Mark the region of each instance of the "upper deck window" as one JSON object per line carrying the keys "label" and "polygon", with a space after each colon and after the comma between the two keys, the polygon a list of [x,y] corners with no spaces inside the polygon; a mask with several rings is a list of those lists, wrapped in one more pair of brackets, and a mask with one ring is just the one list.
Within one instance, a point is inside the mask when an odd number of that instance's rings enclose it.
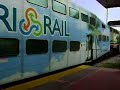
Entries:
{"label": "upper deck window", "polygon": [[48,0],[27,0],[29,3],[37,5],[44,7],[48,7]]}
{"label": "upper deck window", "polygon": [[92,17],[90,17],[90,24],[94,26],[96,25],[96,19]]}
{"label": "upper deck window", "polygon": [[106,40],[106,36],[104,34],[102,38],[105,43]]}
{"label": "upper deck window", "polygon": [[66,13],[66,5],[62,3],[55,0],[53,0],[53,7],[52,5],[53,10],[60,13],[65,15]]}
{"label": "upper deck window", "polygon": [[87,22],[89,21],[88,16],[88,15],[81,13],[81,17],[82,21]]}
{"label": "upper deck window", "polygon": [[105,28],[105,26],[106,25],[102,24],[102,28]]}
{"label": "upper deck window", "polygon": [[69,15],[74,18],[79,19],[79,11],[75,9],[70,7],[69,10]]}

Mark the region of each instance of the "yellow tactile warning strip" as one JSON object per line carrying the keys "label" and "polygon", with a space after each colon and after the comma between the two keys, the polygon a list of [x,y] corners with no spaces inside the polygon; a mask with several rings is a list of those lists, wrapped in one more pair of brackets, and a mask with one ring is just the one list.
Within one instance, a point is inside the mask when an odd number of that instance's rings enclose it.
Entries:
{"label": "yellow tactile warning strip", "polygon": [[8,88],[4,89],[5,90],[28,90],[34,87],[39,86],[43,84],[57,80],[65,76],[67,76],[78,72],[85,69],[89,68],[91,66],[86,65],[82,65],[80,66],[79,66],[75,68],[68,70],[55,74],[44,77],[39,79],[35,80],[25,83],[18,85]]}

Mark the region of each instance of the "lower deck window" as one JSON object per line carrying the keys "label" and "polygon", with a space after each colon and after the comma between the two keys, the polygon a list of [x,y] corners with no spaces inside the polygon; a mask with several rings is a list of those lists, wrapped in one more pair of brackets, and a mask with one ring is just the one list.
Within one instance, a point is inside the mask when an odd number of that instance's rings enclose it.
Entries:
{"label": "lower deck window", "polygon": [[43,54],[48,52],[48,41],[46,40],[40,40],[32,39],[28,39],[26,43],[26,52],[28,55],[35,54]]}
{"label": "lower deck window", "polygon": [[100,34],[98,37],[99,42],[100,41],[102,40],[102,36]]}
{"label": "lower deck window", "polygon": [[53,40],[52,51],[56,53],[59,52],[65,52],[67,49],[67,42],[65,41],[61,41],[55,40],[54,42]]}
{"label": "lower deck window", "polygon": [[17,56],[19,53],[19,40],[18,39],[8,38],[0,38],[0,57],[4,57]]}
{"label": "lower deck window", "polygon": [[70,51],[79,51],[80,47],[80,42],[76,41],[71,41],[70,44]]}
{"label": "lower deck window", "polygon": [[109,36],[107,36],[107,41],[109,41]]}

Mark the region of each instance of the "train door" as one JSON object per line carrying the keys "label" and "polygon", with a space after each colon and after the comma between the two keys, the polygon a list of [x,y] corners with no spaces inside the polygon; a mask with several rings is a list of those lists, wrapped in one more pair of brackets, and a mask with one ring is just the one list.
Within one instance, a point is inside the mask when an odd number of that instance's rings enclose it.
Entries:
{"label": "train door", "polygon": [[92,60],[95,60],[97,57],[98,43],[98,39],[97,36],[93,36],[95,37],[92,37],[92,51],[93,57],[92,55]]}
{"label": "train door", "polygon": [[52,2],[51,19],[51,28],[52,28],[51,32],[51,36],[50,38],[51,42],[51,46],[50,61],[50,71],[52,71],[60,69],[67,67],[68,53],[68,38],[69,36],[67,28],[67,14],[66,10],[67,6],[65,1],[67,0],[55,1],[57,0],[51,0]]}
{"label": "train door", "polygon": [[82,63],[81,58],[81,54],[80,56],[81,53],[80,48],[81,50],[80,46],[81,48],[80,44],[81,46],[81,39],[82,37],[80,27],[79,12],[79,8],[76,7],[76,6],[69,4],[68,6],[70,7],[68,8],[69,10],[68,25],[69,33],[70,33],[69,42],[69,49],[70,47],[69,51],[68,66],[76,65]]}
{"label": "train door", "polygon": [[97,57],[98,49],[98,36],[96,36],[94,37],[94,41],[93,50],[94,48],[93,53],[93,59],[94,61]]}
{"label": "train door", "polygon": [[88,15],[89,13],[85,10],[81,8],[80,11],[81,11],[80,16],[81,14],[81,21],[80,25],[81,31],[81,53],[82,51],[81,56],[81,60],[85,62],[87,59],[87,55],[88,51],[86,50],[87,44],[86,39],[87,41],[87,36],[85,35],[89,33],[88,25],[89,23],[89,19]]}
{"label": "train door", "polygon": [[87,35],[87,42],[86,40],[87,45],[86,49],[87,53],[87,61],[92,60],[93,56],[93,52],[92,48],[93,44],[93,37],[91,35]]}

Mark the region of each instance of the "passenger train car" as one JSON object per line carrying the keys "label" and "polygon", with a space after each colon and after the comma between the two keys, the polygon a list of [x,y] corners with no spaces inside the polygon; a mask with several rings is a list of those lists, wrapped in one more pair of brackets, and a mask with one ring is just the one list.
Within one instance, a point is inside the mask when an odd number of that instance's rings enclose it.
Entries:
{"label": "passenger train car", "polygon": [[86,10],[74,4],[72,0],[0,0],[0,85],[6,84],[9,83],[27,78],[36,76],[54,71],[83,63],[92,61],[96,59],[109,52],[110,48],[110,31],[108,26],[104,24],[101,20],[97,18],[97,16]]}
{"label": "passenger train car", "polygon": [[111,54],[115,53],[119,53],[120,51],[120,32],[118,30],[111,27],[110,28],[110,38],[111,36],[110,41],[110,50]]}

